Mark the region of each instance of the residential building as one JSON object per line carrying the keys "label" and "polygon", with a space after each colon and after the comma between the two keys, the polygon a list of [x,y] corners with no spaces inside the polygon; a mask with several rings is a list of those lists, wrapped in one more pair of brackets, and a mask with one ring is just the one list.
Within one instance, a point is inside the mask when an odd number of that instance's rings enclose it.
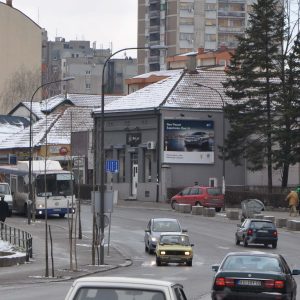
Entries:
{"label": "residential building", "polygon": [[[248,13],[254,0],[138,0],[138,47],[146,47],[154,45],[164,45],[168,47],[167,56],[172,56],[189,52],[196,51],[200,48],[207,50],[216,50],[223,46],[231,49],[237,47],[237,41],[236,36],[243,35],[248,19]],[[152,50],[138,50],[138,74],[167,68],[167,64],[164,51]]]}
{"label": "residential building", "polygon": [[[67,41],[63,38],[57,36],[54,41],[44,41],[43,62],[43,81],[47,82],[71,76],[76,78],[67,86],[65,82],[61,82],[47,87],[45,97],[50,97],[58,94],[63,93],[67,90],[72,93],[95,94],[101,94],[102,72],[105,61],[111,54],[111,49],[96,49],[96,41],[91,48],[90,41],[76,40]],[[110,59],[106,68],[105,89],[105,93],[116,94],[127,94],[125,79],[129,78],[137,74],[137,64],[135,59],[125,57],[124,59]]]}
{"label": "residential building", "polygon": [[[73,164],[73,159],[80,156],[84,163],[76,167],[76,172],[81,174],[82,182],[91,184],[94,165],[93,162],[92,137],[93,121],[91,114],[93,109],[101,107],[102,100],[100,95],[72,94],[61,94],[41,101],[32,103],[32,119],[34,122],[32,126],[32,155],[33,159],[47,158],[60,161],[62,166],[66,167]],[[0,157],[6,158],[10,155],[16,156],[17,160],[28,160],[30,153],[30,127],[28,126],[30,115],[30,102],[26,101],[18,104],[9,114],[10,116],[6,118],[0,118],[0,129],[9,131],[1,141],[0,148]],[[76,141],[76,145],[71,148],[71,134],[76,135],[80,135],[80,139]],[[120,98],[116,96],[105,96],[105,105]],[[24,125],[24,118],[28,122]],[[8,128],[8,122],[10,123]]]}
{"label": "residential building", "polygon": [[[23,87],[29,85],[29,78],[32,79],[35,85],[39,85],[41,81],[42,49],[42,31],[41,27],[20,11],[14,8],[11,0],[7,0],[6,3],[0,2],[0,38],[1,42],[0,53],[0,113],[5,114],[12,109],[15,105],[21,101],[20,96],[16,87],[17,84],[23,82]],[[31,95],[35,91],[31,88],[23,91],[23,95]]]}

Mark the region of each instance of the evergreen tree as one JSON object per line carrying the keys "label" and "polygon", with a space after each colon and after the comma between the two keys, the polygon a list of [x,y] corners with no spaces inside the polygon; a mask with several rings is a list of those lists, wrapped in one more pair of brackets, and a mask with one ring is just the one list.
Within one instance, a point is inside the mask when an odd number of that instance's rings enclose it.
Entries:
{"label": "evergreen tree", "polygon": [[274,155],[275,169],[282,169],[282,187],[287,187],[290,164],[293,165],[300,161],[300,83],[300,34],[298,33],[294,42],[294,44],[290,52],[285,57],[284,52],[281,61],[281,75],[280,79],[282,84],[279,101],[277,102],[276,109],[278,123],[274,131],[274,137],[278,145],[274,151]]}
{"label": "evergreen tree", "polygon": [[280,46],[285,37],[284,26],[284,14],[279,0],[259,0],[252,6],[253,10],[250,14],[249,25],[245,32],[245,36],[239,38],[239,44],[232,58],[231,65],[228,69],[228,80],[224,85],[226,89],[226,94],[232,98],[232,103],[226,105],[225,110],[225,116],[229,120],[231,127],[225,142],[225,148],[226,158],[231,160],[237,165],[241,164],[242,159],[247,158],[247,167],[252,170],[257,170],[262,169],[264,165],[267,165],[268,173],[268,190],[272,191],[272,177],[273,147],[275,142],[273,129],[276,127],[275,108],[279,97],[281,86],[280,79],[280,67],[277,62],[281,60]]}

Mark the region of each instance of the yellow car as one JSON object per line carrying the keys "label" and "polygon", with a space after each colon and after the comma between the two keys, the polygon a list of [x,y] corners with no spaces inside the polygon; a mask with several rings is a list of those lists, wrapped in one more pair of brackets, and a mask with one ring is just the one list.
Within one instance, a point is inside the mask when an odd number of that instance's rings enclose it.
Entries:
{"label": "yellow car", "polygon": [[194,245],[190,243],[188,234],[174,233],[164,233],[161,234],[156,246],[155,255],[156,253],[156,265],[160,267],[162,263],[185,263],[189,266],[192,266],[193,252],[192,248]]}

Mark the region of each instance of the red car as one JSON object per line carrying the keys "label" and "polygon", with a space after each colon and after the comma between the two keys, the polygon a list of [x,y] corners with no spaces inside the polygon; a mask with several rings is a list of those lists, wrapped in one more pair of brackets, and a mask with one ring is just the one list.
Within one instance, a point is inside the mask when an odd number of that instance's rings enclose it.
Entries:
{"label": "red car", "polygon": [[222,193],[220,188],[216,187],[195,186],[191,187],[187,187],[180,192],[171,198],[171,206],[174,210],[176,203],[181,204],[189,204],[195,206],[199,205],[206,207],[214,207],[217,212],[221,211],[221,208],[224,207],[224,196]]}

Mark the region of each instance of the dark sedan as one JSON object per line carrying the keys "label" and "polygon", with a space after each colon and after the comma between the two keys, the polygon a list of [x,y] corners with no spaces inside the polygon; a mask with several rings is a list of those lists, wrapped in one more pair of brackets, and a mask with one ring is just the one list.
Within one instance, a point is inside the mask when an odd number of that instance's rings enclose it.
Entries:
{"label": "dark sedan", "polygon": [[238,228],[235,234],[236,245],[239,245],[241,241],[246,248],[250,243],[257,244],[262,244],[266,247],[271,244],[274,249],[277,247],[278,237],[278,233],[276,227],[272,221],[263,219],[246,219],[240,226],[238,223]]}
{"label": "dark sedan", "polygon": [[236,252],[228,253],[220,265],[213,265],[212,268],[216,273],[213,280],[212,291],[211,295],[213,300],[223,299],[224,300],[229,299],[233,300],[237,299],[258,300],[270,299],[285,300],[296,300],[297,285],[292,275],[300,275],[300,270],[295,270],[291,271],[287,263],[282,255],[255,251],[249,252]]}

